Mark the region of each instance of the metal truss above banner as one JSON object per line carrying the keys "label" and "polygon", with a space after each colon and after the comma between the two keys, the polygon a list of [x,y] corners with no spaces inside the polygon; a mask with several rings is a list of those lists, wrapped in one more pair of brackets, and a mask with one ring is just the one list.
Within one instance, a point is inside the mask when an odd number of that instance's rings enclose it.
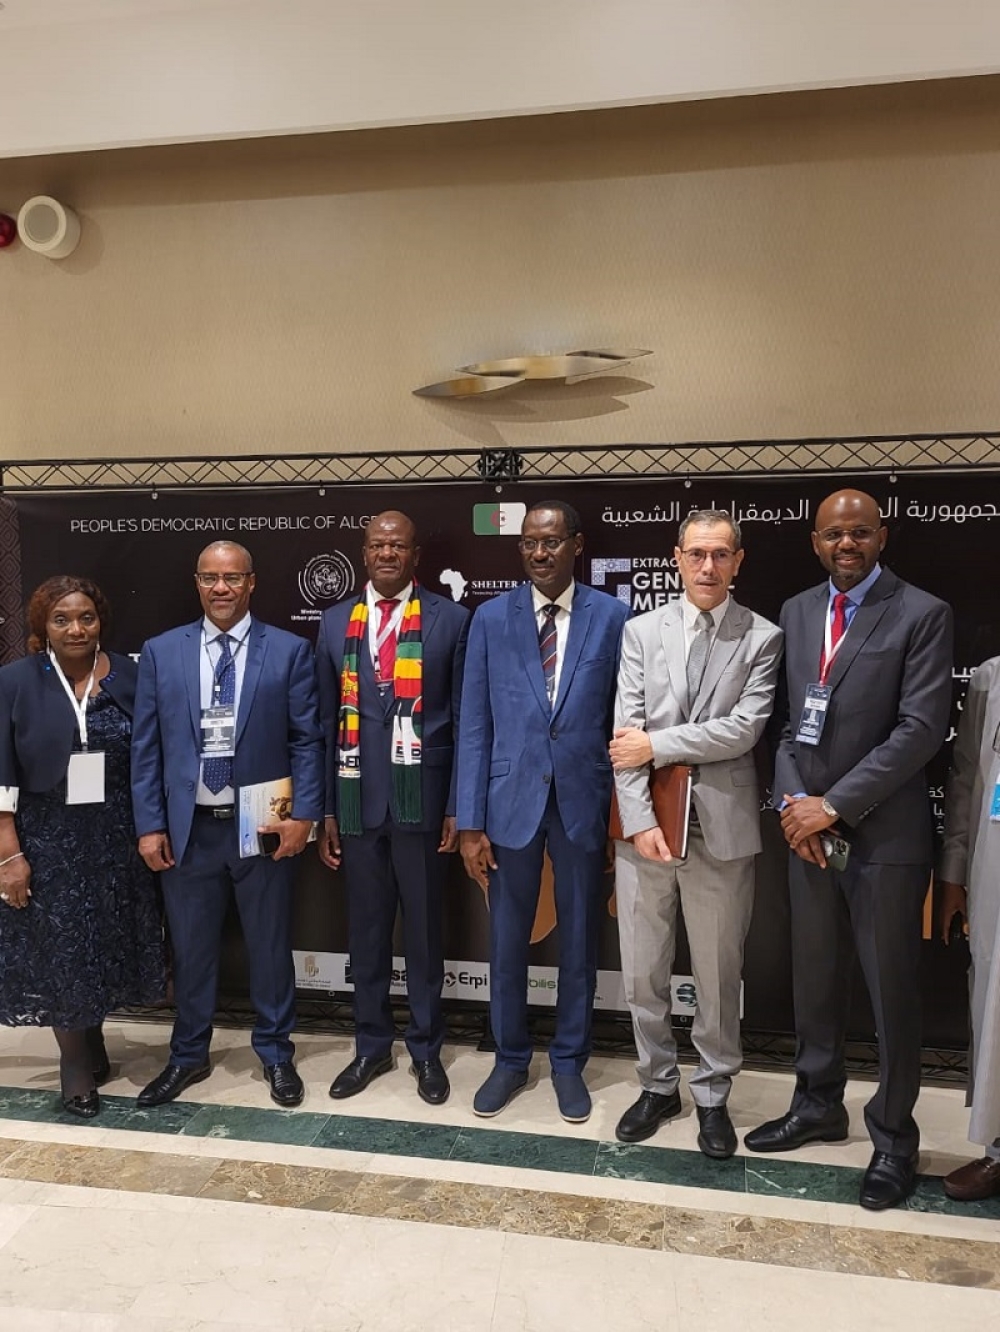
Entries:
{"label": "metal truss above banner", "polygon": [[225,489],[261,487],[284,488],[393,484],[417,485],[456,482],[605,479],[616,480],[676,477],[815,475],[860,472],[891,475],[896,472],[1000,470],[1000,431],[832,438],[723,441],[514,449],[505,447],[440,451],[142,458],[66,459],[9,462],[0,466],[0,492],[13,493],[29,491]]}

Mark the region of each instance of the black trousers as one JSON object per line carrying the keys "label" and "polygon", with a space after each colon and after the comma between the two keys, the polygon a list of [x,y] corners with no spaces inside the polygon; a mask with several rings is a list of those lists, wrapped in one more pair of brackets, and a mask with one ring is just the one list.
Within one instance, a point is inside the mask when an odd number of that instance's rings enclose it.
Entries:
{"label": "black trousers", "polygon": [[418,1062],[438,1057],[444,1034],[441,999],[444,974],[442,932],[442,903],[450,856],[438,852],[440,833],[405,830],[388,819],[380,828],[341,838],[348,897],[348,933],[356,1028],[356,1054],[362,1057],[382,1057],[391,1049],[394,1033],[390,1004],[394,929],[397,907],[401,910],[410,1019],[405,1038],[411,1057]]}
{"label": "black trousers", "polygon": [[920,968],[923,905],[930,875],[930,865],[875,865],[851,858],[844,872],[816,867],[792,855],[789,872],[791,907],[797,1079],[791,1110],[803,1120],[816,1120],[843,1100],[846,1077],[843,1054],[855,957],[860,961],[874,1012],[879,1050],[879,1085],[865,1109],[866,1124],[876,1150],[904,1156],[917,1150],[920,1135],[912,1113],[920,1089],[921,1019]]}

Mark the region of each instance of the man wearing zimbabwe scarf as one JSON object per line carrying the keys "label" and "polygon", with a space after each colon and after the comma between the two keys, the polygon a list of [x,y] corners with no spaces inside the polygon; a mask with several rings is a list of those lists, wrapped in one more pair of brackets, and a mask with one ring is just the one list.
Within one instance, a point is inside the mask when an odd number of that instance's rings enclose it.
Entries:
{"label": "man wearing zimbabwe scarf", "polygon": [[442,899],[448,867],[447,853],[455,851],[454,748],[469,611],[420,587],[415,578],[420,552],[414,523],[401,512],[388,511],[371,518],[361,552],[368,580],[358,597],[345,600],[324,613],[316,648],[322,715],[327,744],[327,818],[318,842],[321,859],[333,870],[342,864],[346,875],[349,945],[356,1031],[355,1059],[335,1078],[329,1094],[338,1100],[360,1093],[375,1077],[392,1070],[394,1030],[390,1002],[395,912],[402,912],[410,1020],[405,1037],[419,1094],[428,1104],[443,1104],[451,1089],[439,1057],[444,1033],[440,994],[443,986]]}

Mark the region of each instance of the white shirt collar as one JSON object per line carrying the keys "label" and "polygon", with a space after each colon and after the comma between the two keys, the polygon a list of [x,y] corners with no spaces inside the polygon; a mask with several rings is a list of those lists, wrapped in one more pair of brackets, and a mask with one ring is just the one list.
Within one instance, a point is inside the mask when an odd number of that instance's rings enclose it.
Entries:
{"label": "white shirt collar", "polygon": [[[693,631],[701,611],[685,594],[681,599],[682,610],[685,627]],[[712,616],[714,630],[718,630],[729,606],[731,598],[727,592],[725,600],[709,612]]]}
{"label": "white shirt collar", "polygon": [[248,611],[239,622],[228,629],[221,629],[212,622],[207,616],[203,617],[203,630],[206,642],[214,642],[224,634],[227,634],[238,642],[242,642],[245,637],[250,631],[252,616]]}
{"label": "white shirt collar", "polygon": [[[379,602],[386,599],[376,592],[373,586],[369,581],[366,592],[369,610],[373,610]],[[396,600],[404,607],[411,598],[414,585],[412,580],[391,600]]]}
{"label": "white shirt collar", "polygon": [[550,604],[555,604],[570,614],[575,591],[575,579],[572,579],[567,587],[553,602],[539,591],[533,584],[531,585],[533,606],[536,615],[542,612],[543,608]]}

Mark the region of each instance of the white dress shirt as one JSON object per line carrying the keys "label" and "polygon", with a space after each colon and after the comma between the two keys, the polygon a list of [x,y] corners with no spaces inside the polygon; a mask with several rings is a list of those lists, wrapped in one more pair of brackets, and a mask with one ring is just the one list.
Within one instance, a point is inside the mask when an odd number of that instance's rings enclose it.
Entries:
{"label": "white dress shirt", "polygon": [[[382,613],[376,610],[378,603],[386,599],[377,593],[369,581],[366,591],[366,597],[368,608],[368,645],[373,666],[377,665],[377,641]],[[398,638],[406,606],[412,595],[414,586],[412,580],[397,594],[398,604],[394,609],[390,618],[392,630]]]}
{"label": "white dress shirt", "polygon": [[553,682],[553,702],[557,698],[567,642],[572,603],[575,591],[575,580],[571,580],[567,588],[552,601],[541,593],[532,584],[532,598],[537,630],[540,636],[545,619],[544,607],[551,604],[557,605],[559,609],[554,618],[557,638],[556,651],[556,661]]}

